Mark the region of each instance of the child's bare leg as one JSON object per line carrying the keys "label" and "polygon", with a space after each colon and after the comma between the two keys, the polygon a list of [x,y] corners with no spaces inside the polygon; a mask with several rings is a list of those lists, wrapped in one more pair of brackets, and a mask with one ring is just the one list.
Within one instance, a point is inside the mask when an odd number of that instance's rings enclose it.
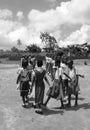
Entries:
{"label": "child's bare leg", "polygon": [[26,102],[30,101],[29,100],[29,99],[28,95],[24,96],[26,97]]}
{"label": "child's bare leg", "polygon": [[63,109],[64,107],[64,106],[62,98],[60,99],[61,105],[60,109]]}
{"label": "child's bare leg", "polygon": [[49,95],[44,104],[46,106],[49,101],[51,97]]}
{"label": "child's bare leg", "polygon": [[71,107],[71,94],[69,94],[68,97],[68,102],[67,107]]}
{"label": "child's bare leg", "polygon": [[23,106],[25,106],[25,96],[22,96]]}
{"label": "child's bare leg", "polygon": [[75,97],[75,106],[79,105],[78,104],[78,94],[76,94]]}

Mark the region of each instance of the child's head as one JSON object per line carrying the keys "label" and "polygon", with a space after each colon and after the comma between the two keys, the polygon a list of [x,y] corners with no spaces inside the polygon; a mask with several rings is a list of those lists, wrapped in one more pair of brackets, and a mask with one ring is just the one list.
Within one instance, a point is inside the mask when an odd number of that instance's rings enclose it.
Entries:
{"label": "child's head", "polygon": [[25,68],[27,68],[28,64],[28,60],[24,59],[23,59],[22,63],[22,67]]}
{"label": "child's head", "polygon": [[62,58],[62,63],[66,65],[67,65],[68,57],[64,56]]}
{"label": "child's head", "polygon": [[68,66],[71,70],[73,67],[73,60],[69,60],[71,61],[68,61]]}
{"label": "child's head", "polygon": [[56,67],[60,67],[61,59],[60,55],[57,55],[55,59],[55,65]]}
{"label": "child's head", "polygon": [[43,61],[42,60],[38,60],[37,62],[37,66],[40,67],[42,67],[43,63]]}

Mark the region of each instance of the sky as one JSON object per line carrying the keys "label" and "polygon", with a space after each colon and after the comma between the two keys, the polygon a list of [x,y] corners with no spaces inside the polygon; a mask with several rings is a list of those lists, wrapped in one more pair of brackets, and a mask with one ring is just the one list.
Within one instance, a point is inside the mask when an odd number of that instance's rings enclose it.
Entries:
{"label": "sky", "polygon": [[82,44],[86,42],[90,43],[90,0],[0,0],[0,49],[9,49],[13,47],[14,46],[18,47],[17,44],[18,39],[20,39],[22,43],[22,44],[21,48],[25,49],[26,46],[31,44],[34,43],[43,48],[43,44],[40,39],[40,32],[47,32],[55,37],[60,47],[75,44]]}

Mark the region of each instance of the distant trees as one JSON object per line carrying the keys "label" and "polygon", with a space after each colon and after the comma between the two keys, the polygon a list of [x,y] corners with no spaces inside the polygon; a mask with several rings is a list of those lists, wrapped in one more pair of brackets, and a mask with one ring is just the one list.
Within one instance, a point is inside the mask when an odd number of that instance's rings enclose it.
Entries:
{"label": "distant trees", "polygon": [[62,48],[64,51],[64,53],[72,55],[70,56],[76,59],[79,58],[79,59],[82,58],[88,58],[88,54],[90,53],[90,49],[88,44],[86,43],[85,43],[81,45],[79,44],[67,46],[67,48]]}
{"label": "distant trees", "polygon": [[26,47],[26,51],[32,53],[41,52],[41,48],[35,44],[32,44]]}
{"label": "distant trees", "polygon": [[17,52],[15,53],[19,52],[18,48],[16,48],[15,46],[11,48],[11,52]]}

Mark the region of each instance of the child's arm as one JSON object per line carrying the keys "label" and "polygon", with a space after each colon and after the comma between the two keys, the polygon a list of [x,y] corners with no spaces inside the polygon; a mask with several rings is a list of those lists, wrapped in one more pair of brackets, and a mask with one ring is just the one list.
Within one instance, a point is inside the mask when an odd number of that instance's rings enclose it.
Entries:
{"label": "child's arm", "polygon": [[70,80],[71,81],[73,80],[65,73],[63,74],[68,77]]}
{"label": "child's arm", "polygon": [[50,84],[46,76],[44,78],[48,85],[50,86]]}
{"label": "child's arm", "polygon": [[33,88],[33,86],[35,82],[35,77],[33,77],[32,82],[31,88],[32,86]]}
{"label": "child's arm", "polygon": [[31,82],[31,90],[33,88],[35,81],[35,72],[33,71],[32,73],[31,80],[32,84]]}
{"label": "child's arm", "polygon": [[21,74],[19,74],[17,78],[16,83],[17,84],[20,82]]}
{"label": "child's arm", "polygon": [[62,82],[62,76],[60,74],[59,78],[59,81]]}
{"label": "child's arm", "polygon": [[78,74],[76,75],[82,78],[84,78],[84,75]]}

